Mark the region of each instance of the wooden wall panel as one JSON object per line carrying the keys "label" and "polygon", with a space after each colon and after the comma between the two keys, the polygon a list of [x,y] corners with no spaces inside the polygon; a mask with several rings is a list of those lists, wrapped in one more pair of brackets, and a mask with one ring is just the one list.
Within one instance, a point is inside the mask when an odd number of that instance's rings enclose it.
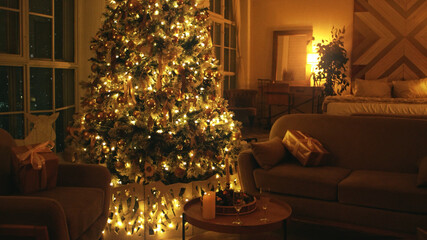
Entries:
{"label": "wooden wall panel", "polygon": [[354,24],[352,62],[352,79],[358,78],[367,79],[375,79],[387,77],[392,80],[407,80],[421,78],[427,76],[427,0],[354,0]]}

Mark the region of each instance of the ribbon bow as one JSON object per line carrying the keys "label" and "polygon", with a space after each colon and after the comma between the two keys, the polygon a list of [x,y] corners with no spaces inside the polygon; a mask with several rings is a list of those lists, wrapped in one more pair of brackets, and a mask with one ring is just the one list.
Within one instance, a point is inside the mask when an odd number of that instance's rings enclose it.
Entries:
{"label": "ribbon bow", "polygon": [[17,154],[17,156],[20,161],[25,161],[29,156],[30,158],[30,162],[34,170],[39,170],[42,168],[45,161],[45,158],[41,155],[38,153],[42,153],[51,152],[51,150],[54,146],[55,145],[52,141],[48,141],[43,143],[33,146],[35,147],[30,146],[26,146],[29,150],[23,153],[19,154]]}

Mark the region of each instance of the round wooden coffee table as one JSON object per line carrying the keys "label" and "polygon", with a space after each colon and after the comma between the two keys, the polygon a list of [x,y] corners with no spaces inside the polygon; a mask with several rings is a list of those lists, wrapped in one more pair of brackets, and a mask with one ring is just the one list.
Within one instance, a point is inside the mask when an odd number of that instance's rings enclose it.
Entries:
{"label": "round wooden coffee table", "polygon": [[290,217],[292,210],[290,206],[285,202],[273,199],[269,203],[267,216],[268,220],[267,222],[260,221],[264,214],[262,211],[258,201],[257,202],[257,209],[253,212],[248,214],[240,215],[242,223],[241,225],[235,225],[231,223],[235,220],[237,216],[230,216],[216,215],[215,219],[206,220],[202,218],[200,197],[191,200],[184,205],[184,210],[182,220],[182,239],[185,240],[185,222],[202,229],[222,233],[232,233],[236,234],[243,233],[254,233],[272,231],[283,227],[284,235],[285,240],[287,236],[286,225],[286,220]]}

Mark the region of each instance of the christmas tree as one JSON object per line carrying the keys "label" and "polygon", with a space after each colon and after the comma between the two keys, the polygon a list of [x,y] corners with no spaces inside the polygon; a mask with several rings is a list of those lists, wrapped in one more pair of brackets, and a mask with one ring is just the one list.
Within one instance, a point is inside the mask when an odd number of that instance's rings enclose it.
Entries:
{"label": "christmas tree", "polygon": [[198,7],[196,0],[113,0],[108,3],[103,24],[91,43],[90,48],[94,53],[94,57],[90,59],[92,73],[88,80],[83,83],[83,88],[87,90],[81,102],[81,113],[76,117],[67,142],[75,146],[80,160],[92,163],[105,164],[117,179],[117,183],[125,184],[130,182],[145,183],[161,181],[167,184],[205,179],[217,173],[224,174],[228,161],[234,161],[239,150],[240,134],[240,123],[233,120],[232,112],[227,111],[227,102],[219,96],[222,77],[216,60],[213,55],[207,9]]}

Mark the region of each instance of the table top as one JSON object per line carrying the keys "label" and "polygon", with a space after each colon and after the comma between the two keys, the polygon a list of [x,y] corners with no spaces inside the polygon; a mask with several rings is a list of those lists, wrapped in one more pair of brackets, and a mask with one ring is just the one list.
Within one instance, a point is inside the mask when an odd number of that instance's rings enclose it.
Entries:
{"label": "table top", "polygon": [[231,223],[238,217],[236,216],[230,216],[216,215],[215,219],[204,219],[202,218],[200,198],[195,198],[186,203],[184,207],[185,220],[194,226],[207,230],[225,233],[245,233],[271,231],[283,227],[283,221],[290,217],[292,210],[290,206],[285,202],[273,199],[272,198],[269,204],[267,214],[268,222],[259,221],[264,215],[259,202],[257,200],[257,207],[254,212],[247,214],[239,215],[242,222],[242,225],[235,225]]}

